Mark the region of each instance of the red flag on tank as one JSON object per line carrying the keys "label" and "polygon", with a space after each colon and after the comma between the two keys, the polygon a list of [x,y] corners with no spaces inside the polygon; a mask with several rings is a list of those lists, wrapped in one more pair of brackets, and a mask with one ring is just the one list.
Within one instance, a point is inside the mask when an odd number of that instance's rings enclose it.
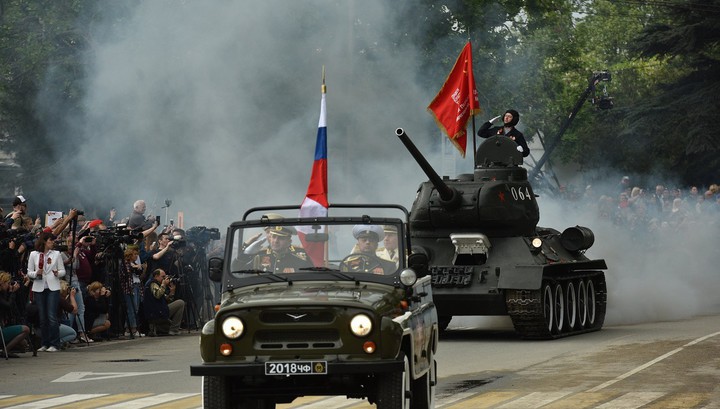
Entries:
{"label": "red flag on tank", "polygon": [[439,127],[444,131],[455,146],[461,153],[462,157],[465,157],[467,141],[467,123],[470,117],[480,112],[479,102],[472,69],[472,57],[471,44],[469,41],[462,50],[445,82],[440,90],[428,107]]}

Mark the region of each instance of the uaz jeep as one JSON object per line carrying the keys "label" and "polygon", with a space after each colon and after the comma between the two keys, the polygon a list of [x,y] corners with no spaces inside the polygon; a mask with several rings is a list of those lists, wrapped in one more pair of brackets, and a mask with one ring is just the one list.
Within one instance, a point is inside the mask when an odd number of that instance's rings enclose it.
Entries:
{"label": "uaz jeep", "polygon": [[[343,395],[349,398],[365,398],[380,409],[433,408],[436,379],[435,353],[438,341],[438,327],[425,254],[410,254],[410,235],[407,229],[408,210],[398,205],[335,205],[328,210],[338,214],[320,218],[283,217],[276,212],[297,212],[297,207],[281,206],[249,209],[242,219],[228,227],[224,258],[209,259],[210,279],[222,281],[222,299],[215,317],[203,327],[200,340],[202,364],[191,366],[191,375],[203,377],[203,402],[205,408],[275,408],[275,404],[288,403],[301,396],[320,395]],[[340,214],[362,214],[359,210],[370,210],[381,215],[391,212],[402,213],[405,217],[344,216]],[[397,236],[397,256],[391,257],[393,233]]]}

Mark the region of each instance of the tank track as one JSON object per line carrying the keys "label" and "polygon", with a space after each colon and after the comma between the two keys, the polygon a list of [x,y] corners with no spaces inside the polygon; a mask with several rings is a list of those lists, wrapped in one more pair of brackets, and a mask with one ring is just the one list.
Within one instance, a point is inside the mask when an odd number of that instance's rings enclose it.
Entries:
{"label": "tank track", "polygon": [[506,305],[515,329],[523,339],[555,339],[600,330],[603,325],[606,311],[607,295],[605,278],[603,271],[576,271],[561,277],[544,277],[540,290],[505,290]]}

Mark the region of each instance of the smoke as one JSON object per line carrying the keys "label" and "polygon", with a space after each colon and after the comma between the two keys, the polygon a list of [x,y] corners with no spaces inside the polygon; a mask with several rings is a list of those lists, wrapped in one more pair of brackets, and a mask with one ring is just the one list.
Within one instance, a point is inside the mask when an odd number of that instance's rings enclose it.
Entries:
{"label": "smoke", "polygon": [[[595,200],[588,202],[572,202],[543,196],[538,200],[541,213],[540,225],[555,228],[561,231],[565,228],[576,225],[591,227],[595,236],[595,243],[586,254],[589,258],[601,258],[606,260],[609,269],[605,272],[608,292],[606,325],[679,320],[701,315],[720,313],[720,305],[716,296],[720,290],[720,276],[717,272],[717,264],[712,256],[720,228],[717,224],[715,213],[695,216],[693,221],[679,228],[666,227],[653,231],[633,231],[626,225],[620,226],[607,219],[599,217]],[[617,198],[617,187],[614,183],[621,179],[609,175],[605,185],[592,185],[596,192],[616,192],[613,196]]]}
{"label": "smoke", "polygon": [[[83,115],[65,128],[73,132],[51,131],[56,144],[76,144],[74,166],[76,205],[90,209],[100,218],[113,206],[121,218],[130,214],[134,200],[145,199],[150,213],[173,218],[182,210],[186,227],[197,225],[222,227],[239,218],[248,207],[264,205],[300,204],[305,195],[313,161],[320,104],[322,66],[326,68],[330,202],[341,203],[359,201],[410,204],[424,176],[394,134],[395,127],[404,127],[421,149],[429,155],[438,131],[425,108],[441,84],[440,78],[431,91],[417,86],[417,51],[411,46],[397,45],[397,11],[383,1],[343,2],[308,1],[304,2],[183,2],[139,2],[118,24],[111,14],[103,18],[109,23],[94,28],[93,52],[88,54],[88,73]],[[169,209],[162,208],[166,199],[173,201]],[[99,11],[110,14],[110,7]]]}

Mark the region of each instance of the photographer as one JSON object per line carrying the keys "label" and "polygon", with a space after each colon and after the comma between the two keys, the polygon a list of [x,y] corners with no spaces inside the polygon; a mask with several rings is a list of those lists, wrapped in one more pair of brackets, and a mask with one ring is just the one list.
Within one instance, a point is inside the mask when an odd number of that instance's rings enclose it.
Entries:
{"label": "photographer", "polygon": [[16,196],[13,201],[12,205],[14,210],[8,214],[5,219],[5,224],[8,229],[17,229],[23,226],[24,221],[24,217],[26,217],[27,209],[27,203],[26,199],[22,196]]}
{"label": "photographer", "polygon": [[178,259],[176,252],[172,245],[172,239],[168,233],[161,233],[158,237],[158,249],[152,251],[148,268],[149,271],[154,271],[160,269],[169,273],[172,275],[177,275],[179,270],[177,265]]}
{"label": "photographer", "polygon": [[106,331],[110,328],[111,324],[107,318],[109,309],[108,301],[111,296],[111,291],[98,281],[93,281],[87,288],[88,295],[84,298],[85,308],[85,323],[90,325],[91,329],[87,332],[91,336],[102,333]]}
{"label": "photographer", "polygon": [[144,277],[142,265],[140,263],[137,246],[131,245],[125,249],[123,262],[119,272],[119,284],[123,294],[126,310],[127,324],[129,331],[125,336],[142,337],[146,335],[139,332],[137,326],[137,322],[141,292],[141,281]]}
{"label": "photographer", "polygon": [[183,300],[174,300],[175,291],[176,287],[174,282],[167,276],[165,271],[161,269],[157,269],[153,271],[152,278],[146,283],[143,296],[144,310],[145,317],[150,326],[150,336],[167,334],[172,335],[178,335],[181,321],[184,313],[185,303]]}
{"label": "photographer", "polygon": [[[81,254],[82,243],[78,242],[73,248],[73,239],[71,235],[66,238],[67,250],[62,252],[63,262],[67,270],[66,281],[69,275],[70,282],[69,286],[75,290],[72,294],[77,311],[68,313],[69,323],[65,325],[72,326],[74,321],[77,325],[77,339],[70,341],[72,343],[93,342],[85,336],[85,324],[84,317],[85,309],[83,297],[89,280],[81,282],[78,278],[77,272],[79,268],[81,258],[86,256]],[[90,265],[86,263],[86,270]],[[87,243],[91,244],[92,239]]]}
{"label": "photographer", "polygon": [[16,304],[14,299],[17,291],[21,288],[20,284],[16,281],[12,281],[10,274],[4,271],[0,271],[0,322],[2,325],[2,334],[6,342],[6,349],[0,357],[7,355],[7,357],[18,358],[16,354],[10,352],[17,347],[25,352],[27,344],[26,340],[30,332],[29,326],[23,325],[13,325],[20,322],[18,313],[15,308]]}

